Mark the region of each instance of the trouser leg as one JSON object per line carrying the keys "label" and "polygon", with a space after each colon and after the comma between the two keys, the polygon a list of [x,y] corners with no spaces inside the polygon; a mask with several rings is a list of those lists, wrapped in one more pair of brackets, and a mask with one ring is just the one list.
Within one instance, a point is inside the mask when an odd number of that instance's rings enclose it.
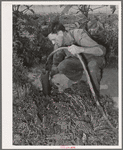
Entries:
{"label": "trouser leg", "polygon": [[[88,65],[88,69],[90,76],[92,84],[94,89],[97,94],[100,94],[100,84],[101,78],[102,72],[101,74],[102,70],[102,66],[101,68],[100,66],[96,60],[93,60],[89,62]],[[103,63],[102,61],[102,65],[103,67]]]}
{"label": "trouser leg", "polygon": [[71,58],[68,58],[63,61],[58,65],[58,69],[60,73],[62,73],[66,76],[71,80],[73,81],[77,81],[81,79],[83,72],[83,68],[78,58],[74,57],[69,57]]}

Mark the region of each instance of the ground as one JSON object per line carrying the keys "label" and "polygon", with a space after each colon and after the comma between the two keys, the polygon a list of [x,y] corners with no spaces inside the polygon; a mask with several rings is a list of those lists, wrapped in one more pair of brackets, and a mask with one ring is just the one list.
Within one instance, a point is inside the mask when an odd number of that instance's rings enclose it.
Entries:
{"label": "ground", "polygon": [[[57,87],[55,86],[52,87],[52,91],[53,91],[51,95],[45,97],[38,89],[42,90],[42,86],[40,80],[42,68],[42,64],[41,66],[33,67],[28,74],[29,80],[34,86],[29,87],[31,92],[18,98],[18,96],[14,98],[13,105],[13,145],[48,145],[46,146],[56,145],[54,146],[63,145],[118,145],[118,109],[114,107],[114,103],[110,97],[102,97],[98,99],[110,122],[108,123],[105,118],[100,111],[102,107],[96,107],[95,102],[93,98],[88,85],[84,82],[78,82],[81,84],[76,84],[72,85],[72,82],[63,75],[57,75],[53,78],[56,83],[60,82],[62,86],[60,88],[61,92],[63,90],[65,91],[63,93],[59,93]],[[106,89],[103,91],[109,91],[109,93],[114,94],[117,90],[117,70],[113,68],[113,69],[105,68],[103,73],[103,77],[101,83],[105,84],[102,87]],[[86,80],[86,76],[84,75],[82,80]],[[66,89],[70,85],[72,89],[69,88],[64,90],[65,87]],[[110,90],[113,89],[114,91]],[[114,88],[110,87],[116,87]]]}

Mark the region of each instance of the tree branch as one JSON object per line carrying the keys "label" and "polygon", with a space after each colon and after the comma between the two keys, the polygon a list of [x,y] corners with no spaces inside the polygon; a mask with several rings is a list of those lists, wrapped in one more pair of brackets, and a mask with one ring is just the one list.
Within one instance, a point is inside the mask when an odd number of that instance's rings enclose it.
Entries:
{"label": "tree branch", "polygon": [[17,12],[19,9],[20,5],[17,5]]}
{"label": "tree branch", "polygon": [[14,8],[15,6],[13,4],[12,10],[13,8],[13,13],[15,11]]}
{"label": "tree branch", "polygon": [[90,8],[90,4],[87,9],[88,12]]}
{"label": "tree branch", "polygon": [[29,10],[29,8],[33,6],[34,5],[29,5],[31,6],[27,6],[29,7],[25,6],[26,7],[28,8],[26,8],[22,11],[20,12],[24,13],[24,11]]}

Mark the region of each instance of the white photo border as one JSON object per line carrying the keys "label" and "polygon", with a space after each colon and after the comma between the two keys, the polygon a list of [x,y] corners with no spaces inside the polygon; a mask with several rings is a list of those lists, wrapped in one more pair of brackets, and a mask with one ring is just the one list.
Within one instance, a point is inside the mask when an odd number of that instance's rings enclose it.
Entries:
{"label": "white photo border", "polygon": [[79,4],[85,4],[94,5],[92,4],[101,5],[118,5],[119,7],[118,18],[119,16],[119,51],[118,49],[119,55],[118,61],[119,63],[119,71],[118,69],[119,76],[118,74],[119,82],[118,86],[119,92],[119,145],[117,146],[75,146],[76,149],[120,149],[122,146],[122,75],[121,77],[122,69],[122,60],[121,41],[121,2],[119,1],[3,1],[1,4],[1,13],[2,35],[2,43],[1,41],[2,47],[2,96],[2,148],[5,149],[59,149],[63,148],[64,149],[66,147],[56,146],[16,146],[12,145],[12,118],[13,114],[12,107],[12,98],[13,100],[12,91],[12,5],[16,4],[27,5],[59,5],[64,4],[62,5]]}

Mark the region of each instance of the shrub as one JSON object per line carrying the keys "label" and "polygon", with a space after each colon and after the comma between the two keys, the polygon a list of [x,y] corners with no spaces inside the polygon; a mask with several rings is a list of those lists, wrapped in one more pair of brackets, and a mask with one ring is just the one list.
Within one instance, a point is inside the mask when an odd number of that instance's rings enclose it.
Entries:
{"label": "shrub", "polygon": [[43,33],[42,25],[38,23],[38,21],[34,19],[33,15],[28,15],[18,11],[14,11],[16,12],[13,12],[13,50],[16,51],[18,57],[22,59],[24,67],[25,66],[30,67],[34,65],[35,64],[39,64],[41,61],[43,56],[46,55],[46,56],[53,50],[53,46],[49,39],[44,36]]}
{"label": "shrub", "polygon": [[13,82],[16,84],[21,86],[26,84],[27,83],[27,79],[26,75],[27,71],[26,67],[23,66],[23,62],[21,58],[18,58],[17,54],[15,53],[13,53]]}
{"label": "shrub", "polygon": [[[98,30],[98,32],[96,32],[93,36],[92,34],[92,38],[100,44],[106,47],[107,51],[106,56],[107,61],[107,65],[111,65],[112,64],[111,62],[113,58],[113,61],[115,57],[115,64],[117,64],[118,58],[117,59],[118,55],[118,20],[116,19],[115,18],[113,19],[112,19],[113,17],[112,16],[110,21],[110,18],[105,19],[105,22],[103,22],[104,29],[102,30]],[[105,15],[104,17],[103,15],[103,21],[104,19]],[[115,22],[114,24],[114,20],[115,19]],[[115,15],[114,17],[116,17]]]}

